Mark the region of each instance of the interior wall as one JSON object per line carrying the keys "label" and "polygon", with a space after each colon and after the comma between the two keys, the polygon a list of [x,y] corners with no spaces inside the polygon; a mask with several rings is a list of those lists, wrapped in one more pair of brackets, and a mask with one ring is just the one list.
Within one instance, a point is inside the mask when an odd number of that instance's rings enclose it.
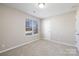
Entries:
{"label": "interior wall", "polygon": [[76,46],[78,49],[79,52],[79,8],[77,8],[76,15],[76,22],[75,27],[76,25],[75,29],[76,27],[76,34],[75,32],[76,40]]}
{"label": "interior wall", "polygon": [[[2,11],[1,13],[2,9],[0,9],[0,48],[1,50],[2,38],[2,19],[1,21],[2,17]],[[1,8],[1,7],[0,6],[0,8]]]}
{"label": "interior wall", "polygon": [[64,14],[53,17],[52,17],[45,19],[42,20],[42,27],[41,25],[42,29],[42,39],[51,40],[57,42],[69,44],[74,45],[75,43],[75,11],[71,12],[69,12]]}
{"label": "interior wall", "polygon": [[45,19],[41,20],[41,39],[51,40],[51,20],[49,19]]}
{"label": "interior wall", "polygon": [[[40,30],[40,19],[37,18],[29,15],[20,11],[16,9],[1,5],[0,6],[0,17],[1,15],[0,20],[0,51],[3,50],[16,46],[21,44],[29,42],[33,40],[38,40],[40,35],[39,36]],[[37,22],[38,20],[38,23],[39,31],[37,35],[33,35],[27,36],[25,34],[25,20],[26,20],[28,16],[36,20]]]}

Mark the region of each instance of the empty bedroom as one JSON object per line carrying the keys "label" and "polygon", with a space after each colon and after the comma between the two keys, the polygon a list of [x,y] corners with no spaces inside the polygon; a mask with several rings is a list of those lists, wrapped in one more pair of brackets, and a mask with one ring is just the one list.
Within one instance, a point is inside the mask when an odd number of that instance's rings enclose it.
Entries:
{"label": "empty bedroom", "polygon": [[0,3],[0,56],[79,56],[79,3]]}

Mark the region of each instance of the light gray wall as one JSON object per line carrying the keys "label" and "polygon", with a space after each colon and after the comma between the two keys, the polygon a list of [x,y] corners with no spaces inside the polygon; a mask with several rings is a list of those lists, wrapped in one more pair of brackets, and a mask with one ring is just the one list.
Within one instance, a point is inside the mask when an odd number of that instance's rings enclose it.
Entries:
{"label": "light gray wall", "polygon": [[[3,50],[16,46],[26,42],[26,43],[32,40],[36,40],[39,39],[39,35],[40,37],[39,32],[37,35],[25,36],[25,21],[28,16],[36,20],[37,22],[38,20],[38,25],[40,25],[40,20],[38,18],[31,16],[29,16],[29,15],[18,10],[13,8],[8,8],[10,7],[0,5],[0,17],[1,15],[0,20],[0,50]],[[39,28],[40,30],[40,27]]]}
{"label": "light gray wall", "polygon": [[79,52],[79,8],[77,8],[76,15],[76,25],[75,23],[76,28],[75,26],[76,30],[75,36],[76,38],[76,46],[78,49]]}
{"label": "light gray wall", "polygon": [[42,20],[42,36],[43,34],[42,38],[45,39],[59,42],[64,43],[65,43],[73,45],[75,44],[75,19],[76,21],[75,16],[75,11],[71,12],[69,12],[64,14],[53,17]]}
{"label": "light gray wall", "polygon": [[3,19],[2,14],[2,10],[0,5],[0,50],[1,50],[2,38],[2,17]]}

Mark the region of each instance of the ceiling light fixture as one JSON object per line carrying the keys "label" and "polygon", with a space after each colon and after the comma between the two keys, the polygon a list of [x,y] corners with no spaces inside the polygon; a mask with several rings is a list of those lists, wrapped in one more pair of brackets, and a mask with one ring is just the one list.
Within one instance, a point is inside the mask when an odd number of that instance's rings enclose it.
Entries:
{"label": "ceiling light fixture", "polygon": [[38,3],[39,8],[44,8],[45,7],[45,3]]}

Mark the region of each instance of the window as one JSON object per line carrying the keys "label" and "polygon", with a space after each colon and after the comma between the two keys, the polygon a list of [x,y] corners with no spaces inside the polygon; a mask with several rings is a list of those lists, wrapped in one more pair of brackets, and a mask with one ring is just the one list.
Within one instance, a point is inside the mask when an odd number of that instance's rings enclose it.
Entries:
{"label": "window", "polygon": [[27,19],[25,23],[25,27],[26,35],[28,35],[37,34],[38,32],[38,22],[35,20]]}

